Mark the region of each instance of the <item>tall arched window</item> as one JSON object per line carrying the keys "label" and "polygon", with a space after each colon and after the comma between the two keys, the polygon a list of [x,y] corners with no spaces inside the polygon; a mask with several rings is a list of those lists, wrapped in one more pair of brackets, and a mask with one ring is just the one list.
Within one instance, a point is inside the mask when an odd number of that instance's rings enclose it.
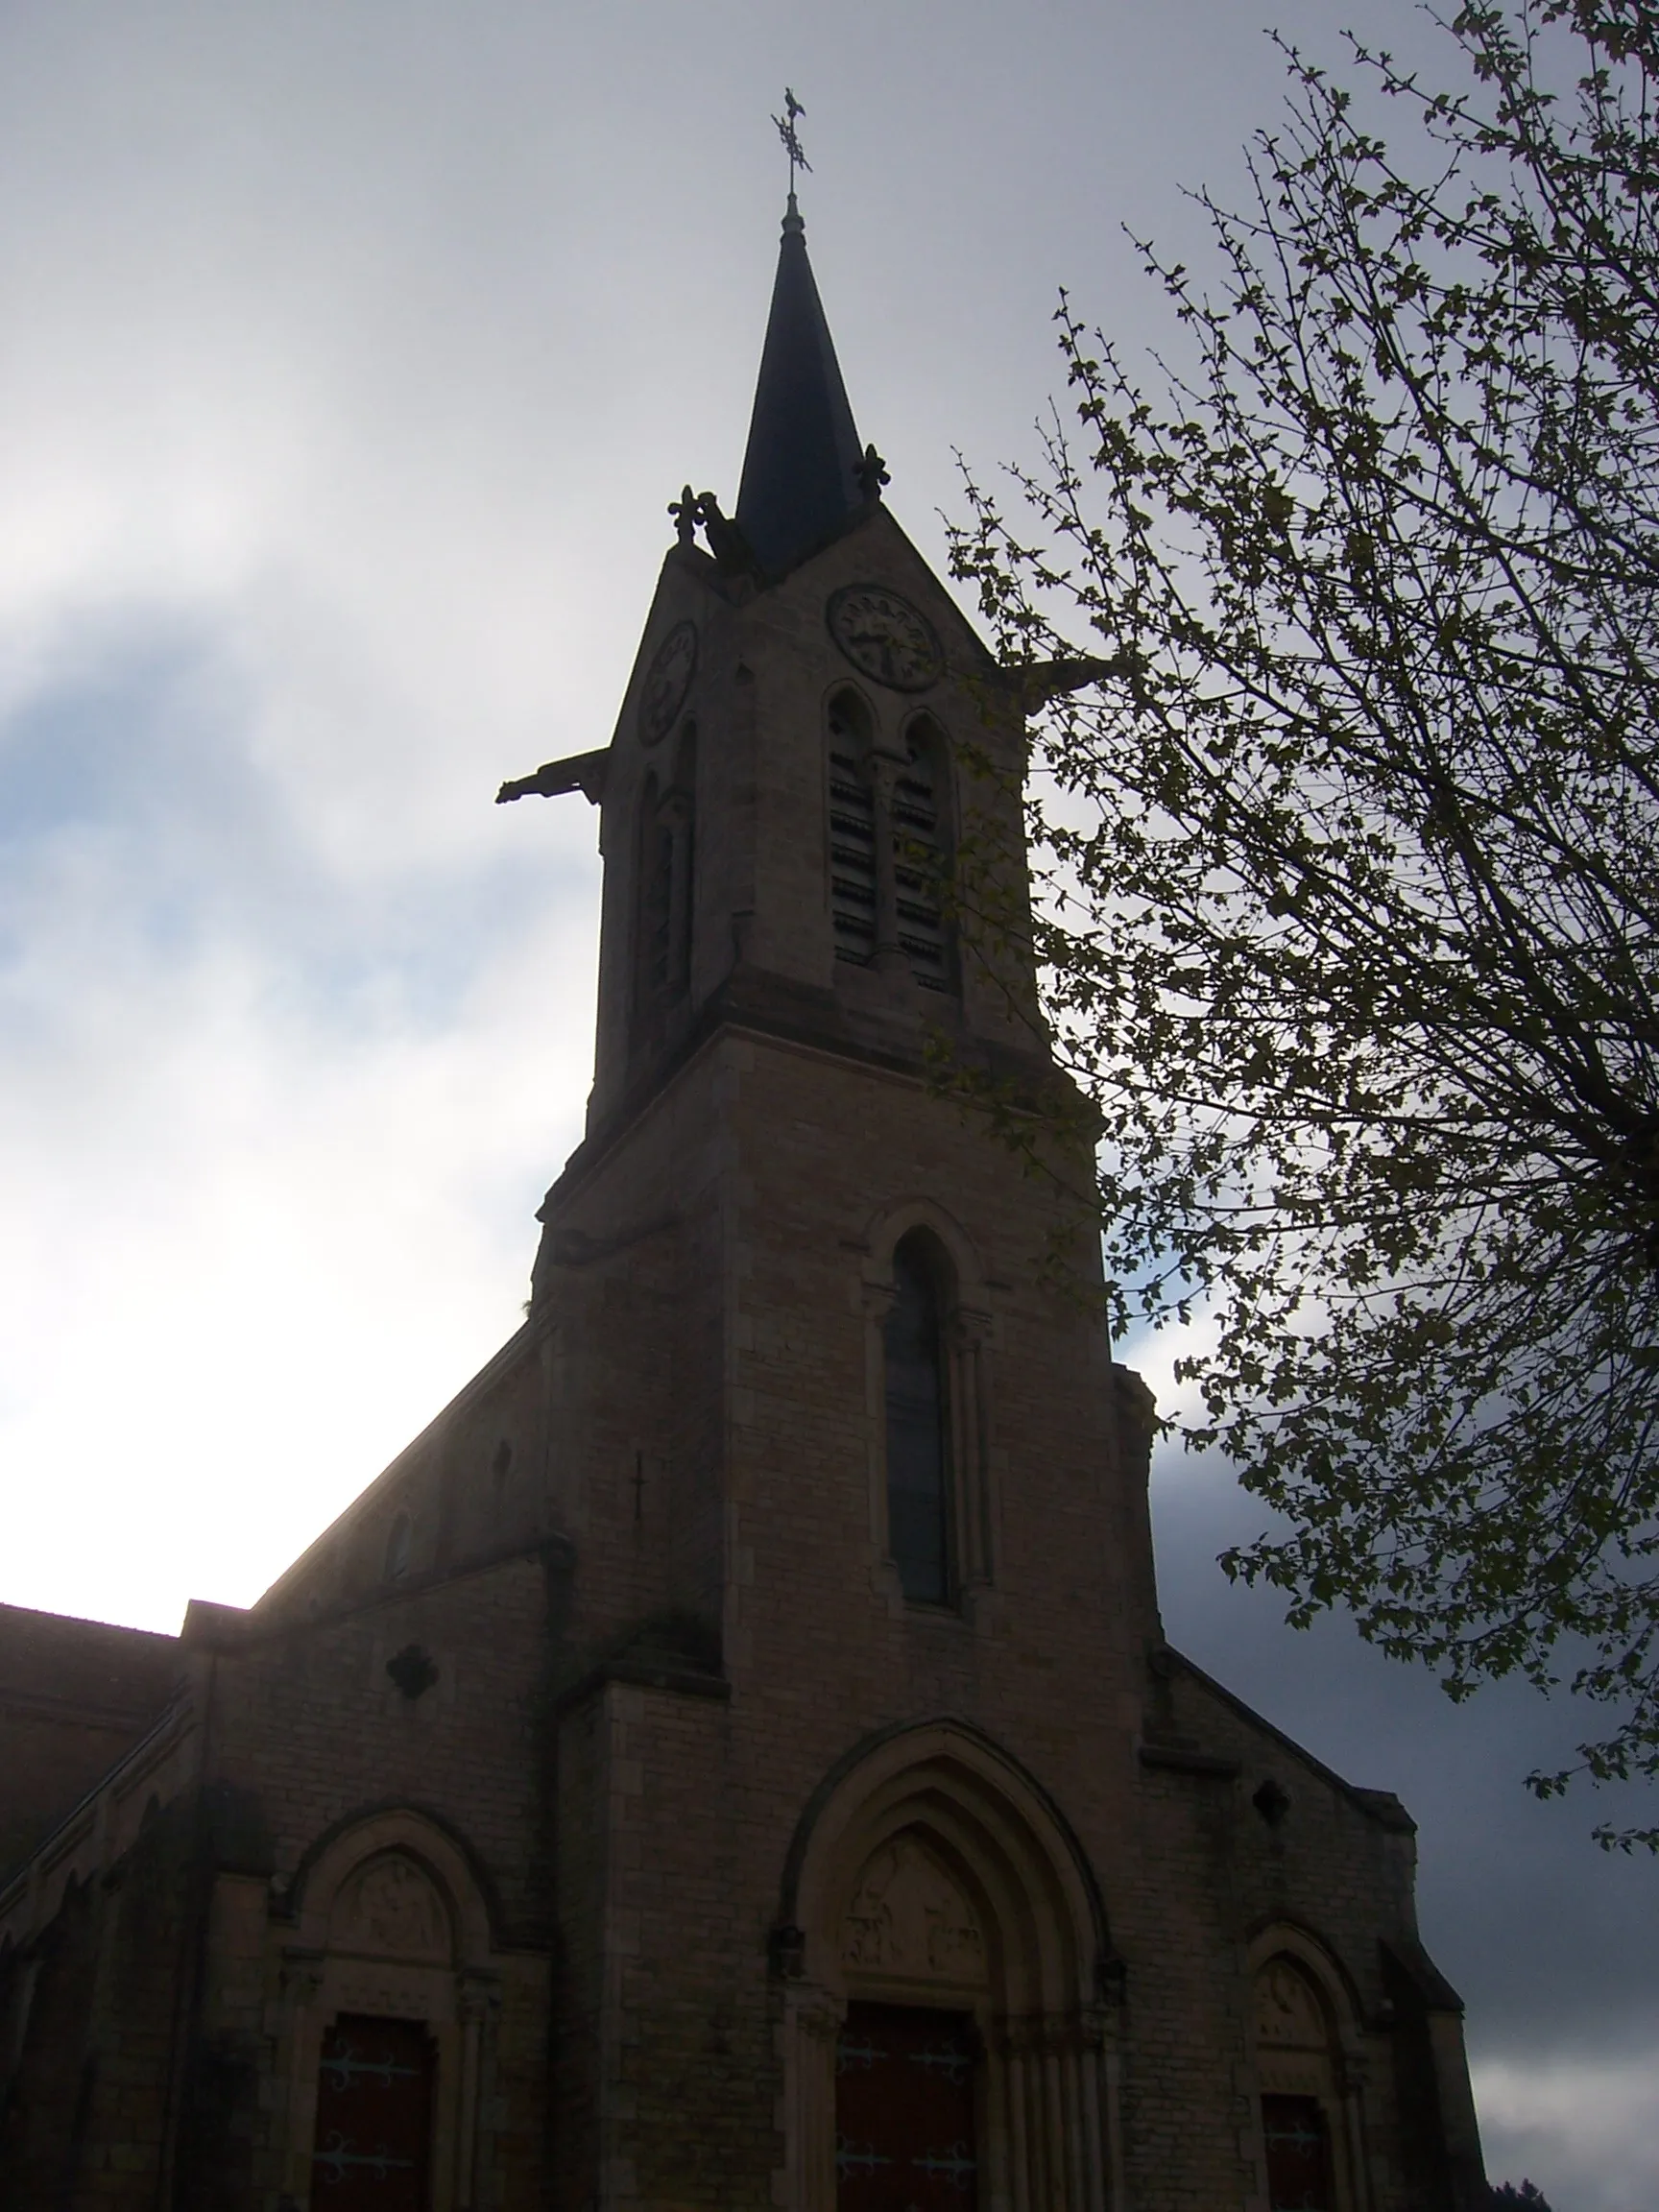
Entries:
{"label": "tall arched window", "polygon": [[914,978],[926,988],[944,992],[952,986],[950,936],[943,904],[950,852],[947,800],[946,750],[942,732],[929,716],[918,716],[906,730],[906,761],[894,780],[891,830],[894,838],[898,938]]}
{"label": "tall arched window", "polygon": [[912,1233],[898,1244],[893,1261],[895,1296],[884,1324],[887,1538],[903,1595],[914,1601],[945,1603],[950,1599],[949,1484],[949,1409],[943,1333],[944,1313],[940,1268],[926,1238]]}
{"label": "tall arched window", "polygon": [[840,691],[830,701],[828,722],[829,849],[831,915],[836,959],[868,964],[878,946],[877,817],[869,757],[871,728],[869,712],[855,692]]}

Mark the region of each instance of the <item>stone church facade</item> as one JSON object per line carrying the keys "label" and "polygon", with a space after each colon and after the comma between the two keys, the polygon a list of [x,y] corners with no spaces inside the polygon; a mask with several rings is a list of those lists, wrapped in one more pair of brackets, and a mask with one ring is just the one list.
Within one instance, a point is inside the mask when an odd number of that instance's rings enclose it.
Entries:
{"label": "stone church facade", "polygon": [[1022,702],[881,502],[879,458],[858,445],[791,199],[736,517],[686,493],[611,745],[507,787],[596,802],[605,867],[596,1067],[587,1136],[548,1195],[524,1327],[251,1610],[194,1604],[163,1669],[154,1640],[12,1612],[0,1619],[0,1748],[16,1864],[0,1878],[0,2206],[361,2212],[1472,2212],[1484,2195],[1456,2002],[1415,1935],[1412,1824],[1396,1799],[1334,1775],[1166,1645],[1158,1617],[1147,1506],[1150,1397],[1112,1357],[1098,1309],[1096,1242],[1063,1193],[938,1086],[930,1039],[1019,1101],[1055,1082],[1018,950],[982,961],[957,941],[940,886],[964,837],[1017,839]]}

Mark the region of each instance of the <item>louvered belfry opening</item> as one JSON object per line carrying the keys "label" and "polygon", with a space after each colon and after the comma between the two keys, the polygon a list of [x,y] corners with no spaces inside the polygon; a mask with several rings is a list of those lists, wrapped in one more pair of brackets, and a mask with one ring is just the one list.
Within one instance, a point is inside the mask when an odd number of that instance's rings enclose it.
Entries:
{"label": "louvered belfry opening", "polygon": [[902,755],[878,751],[870,709],[856,693],[847,689],[831,698],[828,720],[829,851],[831,921],[836,959],[861,965],[897,954],[922,987],[943,993],[954,989],[951,937],[944,899],[950,855],[944,735],[930,717],[917,716],[904,733]]}
{"label": "louvered belfry opening", "polygon": [[648,1004],[667,991],[672,971],[672,937],[675,840],[673,822],[661,801],[653,804],[644,828],[640,932],[642,995]]}
{"label": "louvered belfry opening", "polygon": [[869,762],[870,721],[862,703],[854,693],[839,693],[831,702],[829,714],[829,804],[831,908],[836,959],[867,964],[876,950],[878,926],[877,813]]}
{"label": "louvered belfry opening", "polygon": [[648,781],[640,812],[637,906],[637,998],[640,1014],[655,1016],[685,993],[690,964],[695,826],[694,805],[697,742],[696,725],[688,720],[680,733],[667,782],[659,790],[654,779]]}
{"label": "louvered belfry opening", "polygon": [[949,932],[943,909],[943,892],[950,854],[943,795],[944,791],[942,735],[928,718],[918,718],[907,733],[907,762],[896,778],[892,805],[899,944],[918,983],[930,990],[947,991],[951,987]]}

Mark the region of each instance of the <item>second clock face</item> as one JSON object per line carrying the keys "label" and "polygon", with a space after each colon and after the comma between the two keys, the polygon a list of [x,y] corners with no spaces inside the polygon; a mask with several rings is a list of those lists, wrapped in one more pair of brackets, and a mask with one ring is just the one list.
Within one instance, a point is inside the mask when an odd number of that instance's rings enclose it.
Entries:
{"label": "second clock face", "polygon": [[934,630],[918,609],[898,593],[881,586],[855,584],[835,590],[828,603],[826,617],[830,636],[847,659],[864,674],[890,687],[903,691],[921,691],[938,681],[944,670],[943,655]]}
{"label": "second clock face", "polygon": [[682,620],[668,633],[653,658],[644,680],[639,709],[639,736],[645,745],[656,744],[665,735],[689,689],[697,665],[697,633],[690,620]]}

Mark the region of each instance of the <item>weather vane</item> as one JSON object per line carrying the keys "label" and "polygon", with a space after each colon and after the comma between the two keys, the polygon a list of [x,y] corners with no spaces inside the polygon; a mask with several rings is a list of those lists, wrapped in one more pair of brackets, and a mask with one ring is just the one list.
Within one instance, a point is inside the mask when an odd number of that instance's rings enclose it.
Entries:
{"label": "weather vane", "polygon": [[811,174],[811,165],[805,155],[796,127],[797,118],[806,112],[791,88],[785,87],[784,115],[772,117],[789,159],[789,188],[791,201],[794,197],[797,169]]}

